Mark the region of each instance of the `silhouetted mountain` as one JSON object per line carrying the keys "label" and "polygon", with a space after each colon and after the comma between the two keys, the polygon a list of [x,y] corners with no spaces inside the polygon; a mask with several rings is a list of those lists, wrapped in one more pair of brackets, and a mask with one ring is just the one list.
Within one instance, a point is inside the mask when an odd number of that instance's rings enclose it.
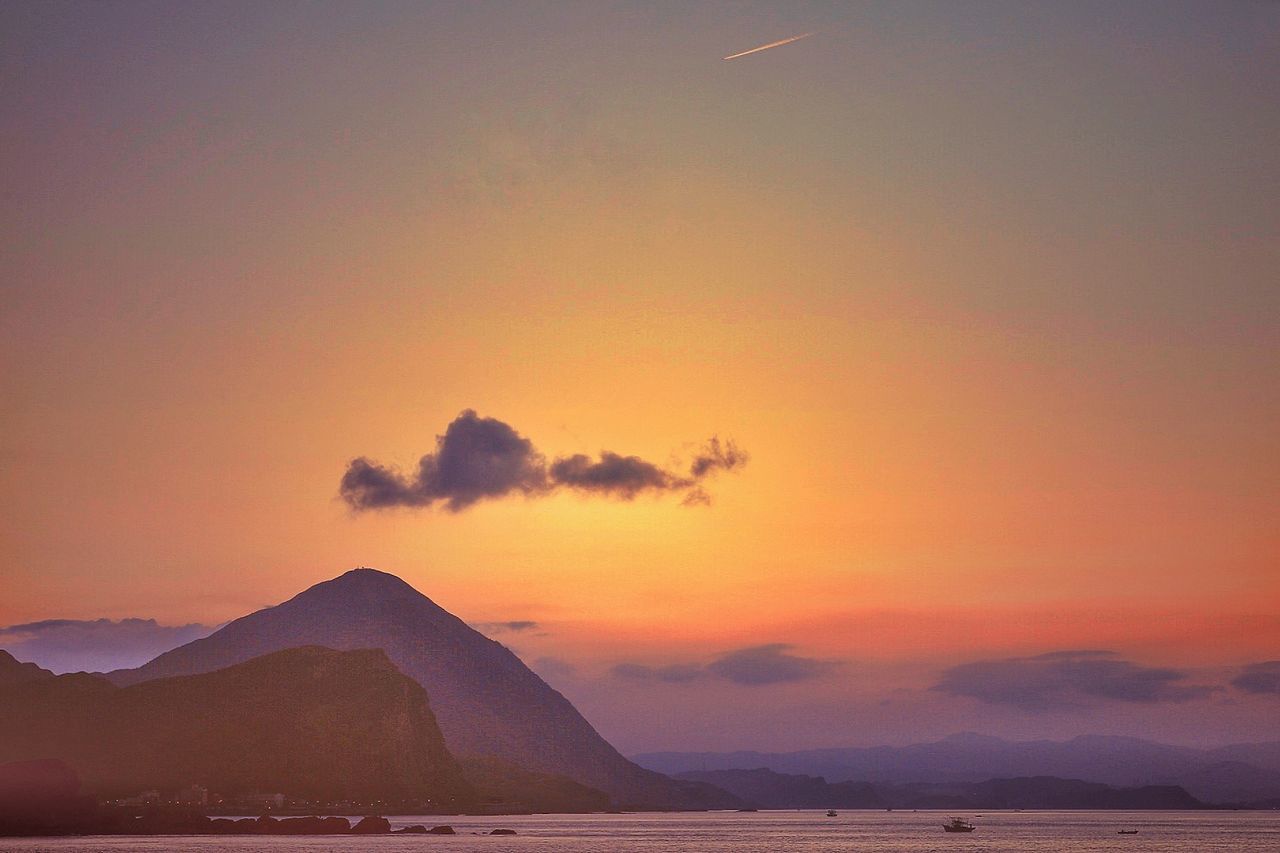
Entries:
{"label": "silhouetted mountain", "polygon": [[43,680],[55,677],[52,673],[32,663],[23,663],[18,661],[8,652],[0,649],[0,688],[37,681]]}
{"label": "silhouetted mountain", "polygon": [[381,648],[401,671],[425,687],[450,750],[458,757],[492,757],[536,773],[562,776],[609,794],[619,807],[649,809],[731,807],[737,803],[728,795],[708,786],[673,780],[633,764],[611,747],[562,695],[546,684],[504,646],[482,635],[395,576],[370,569],[358,569],[308,589],[288,601],[235,620],[213,634],[162,655],[139,669],[113,672],[107,677],[117,684],[132,684],[155,678],[212,671],[273,651],[312,643],[338,649]]}
{"label": "silhouetted mountain", "polygon": [[651,753],[634,757],[642,766],[675,775],[698,770],[765,768],[781,773],[820,776],[832,781],[863,781],[900,784],[918,782],[978,782],[986,779],[1046,776],[1084,780],[1113,786],[1180,785],[1200,800],[1213,803],[1244,802],[1280,796],[1280,773],[1233,756],[1248,755],[1250,747],[1204,750],[1166,745],[1129,737],[1085,736],[1062,742],[1046,741],[1013,742],[994,737],[965,733],[934,742],[900,747],[833,748],[787,753],[736,752],[724,753]]}
{"label": "silhouetted mountain", "polygon": [[1240,762],[1280,773],[1280,741],[1259,743],[1234,744],[1206,751],[1210,757],[1226,762]]}
{"label": "silhouetted mountain", "polygon": [[498,813],[587,813],[605,811],[611,808],[611,798],[603,792],[578,783],[566,777],[529,771],[491,757],[471,757],[463,760],[463,770],[467,779],[482,796],[481,808]]}
{"label": "silhouetted mountain", "polygon": [[172,790],[198,783],[227,796],[267,790],[318,799],[431,803],[441,807],[473,798],[472,792],[446,748],[421,686],[396,670],[379,650],[339,651],[306,646],[269,655],[207,674],[161,679],[119,689],[103,678],[84,674],[41,677],[0,689],[0,761],[58,758],[77,770],[89,792],[105,797],[129,796],[150,788]]}
{"label": "silhouetted mountain", "polygon": [[1195,809],[1205,806],[1178,786],[1148,786],[1133,788],[1117,788],[1097,783],[1043,776],[988,780],[983,782],[917,783],[902,785],[845,782],[831,783],[820,777],[776,773],[764,768],[749,770],[696,771],[682,774],[681,778],[711,783],[732,793],[758,808],[949,808],[969,810],[992,809]]}
{"label": "silhouetted mountain", "polygon": [[869,783],[861,782],[830,783],[821,777],[777,773],[763,768],[747,770],[723,770],[690,772],[681,774],[679,778],[711,784],[730,792],[755,808],[784,809],[807,808],[883,808],[886,804],[879,791]]}

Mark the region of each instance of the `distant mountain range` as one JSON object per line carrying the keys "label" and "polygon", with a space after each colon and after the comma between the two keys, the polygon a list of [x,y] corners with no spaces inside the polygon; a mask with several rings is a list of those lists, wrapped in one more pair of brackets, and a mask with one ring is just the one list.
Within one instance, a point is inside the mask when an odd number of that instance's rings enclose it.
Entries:
{"label": "distant mountain range", "polygon": [[1181,786],[1194,797],[1209,803],[1245,803],[1280,797],[1280,743],[1248,744],[1206,749],[1172,746],[1130,737],[1084,736],[1065,741],[1014,741],[974,734],[957,734],[939,741],[900,747],[831,748],[784,753],[745,752],[659,752],[633,756],[637,764],[672,775],[706,771],[767,769],[777,773],[824,777],[828,782],[913,783],[973,783],[1002,778],[1050,776],[1122,787],[1151,786]]}
{"label": "distant mountain range", "polygon": [[207,674],[159,679],[120,689],[101,677],[81,673],[60,676],[19,663],[0,651],[0,763],[57,758],[74,768],[88,791],[104,799],[130,796],[151,788],[175,790],[197,783],[228,796],[280,791],[303,797],[408,803],[447,811],[475,801],[475,794],[445,746],[422,687],[399,672],[380,650],[341,651],[305,646],[276,653]]}
{"label": "distant mountain range", "polygon": [[[737,800],[716,788],[698,782],[675,780],[633,764],[606,742],[564,697],[531,671],[506,647],[482,635],[395,576],[370,569],[358,569],[312,587],[284,603],[235,620],[209,636],[167,652],[138,669],[114,671],[105,676],[116,685],[128,685],[167,677],[212,672],[271,652],[311,644],[340,650],[380,648],[398,669],[424,687],[450,753],[494,783],[493,768],[504,765],[519,769],[528,778],[538,777],[564,792],[576,791],[564,781],[603,792],[613,807],[632,809],[676,809],[733,807]],[[583,802],[578,791],[573,802]]]}
{"label": "distant mountain range", "polygon": [[914,783],[901,785],[861,782],[828,782],[820,777],[776,773],[768,769],[699,771],[681,774],[681,778],[709,783],[725,789],[757,808],[785,809],[804,808],[876,808],[982,810],[1011,809],[1155,809],[1168,810],[1201,808],[1205,806],[1179,786],[1152,786],[1117,788],[1103,784],[1045,776],[987,780],[982,782]]}

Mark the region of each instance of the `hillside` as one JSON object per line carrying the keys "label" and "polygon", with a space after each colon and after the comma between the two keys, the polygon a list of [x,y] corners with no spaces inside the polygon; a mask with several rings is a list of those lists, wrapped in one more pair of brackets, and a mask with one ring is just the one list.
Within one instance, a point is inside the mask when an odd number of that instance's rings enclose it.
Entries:
{"label": "hillside", "polygon": [[207,674],[159,679],[120,689],[101,677],[82,674],[40,677],[0,688],[0,762],[60,758],[77,771],[89,792],[105,797],[132,795],[149,788],[174,789],[197,783],[224,795],[274,791],[313,799],[403,802],[446,808],[472,799],[473,794],[445,745],[422,687],[396,670],[380,650],[345,652],[307,646],[272,654]]}

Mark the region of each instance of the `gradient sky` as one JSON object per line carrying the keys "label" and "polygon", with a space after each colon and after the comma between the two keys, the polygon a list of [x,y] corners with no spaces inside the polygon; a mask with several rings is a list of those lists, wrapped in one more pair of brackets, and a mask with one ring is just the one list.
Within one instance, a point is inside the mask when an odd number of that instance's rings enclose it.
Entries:
{"label": "gradient sky", "polygon": [[[221,623],[360,564],[388,570],[514,648],[623,749],[797,747],[908,740],[966,729],[1030,736],[1109,731],[1203,742],[1280,738],[1280,692],[1230,686],[1246,666],[1280,658],[1280,3],[1193,3],[128,3],[9,3],[0,8],[0,625],[142,616],[168,626]],[[358,456],[410,469],[464,409],[507,422],[549,457],[608,450],[675,467],[711,434],[734,438],[752,460],[708,483],[711,506],[684,507],[669,494],[608,501],[571,493],[481,502],[459,514],[425,508],[353,513],[337,494],[345,466]],[[1063,677],[1045,653],[1104,650],[1170,689],[1156,695],[1122,696],[1087,654]],[[947,670],[983,660],[1049,704],[947,692]],[[812,30],[814,37],[729,62],[719,57]]]}

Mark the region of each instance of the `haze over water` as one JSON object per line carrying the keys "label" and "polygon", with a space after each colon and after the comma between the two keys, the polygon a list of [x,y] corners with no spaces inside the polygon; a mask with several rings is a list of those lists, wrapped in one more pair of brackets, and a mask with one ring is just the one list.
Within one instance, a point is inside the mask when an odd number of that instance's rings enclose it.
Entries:
{"label": "haze over water", "polygon": [[[460,835],[359,838],[348,837],[109,837],[53,839],[9,839],[5,849],[25,853],[177,853],[181,851],[227,850],[237,853],[328,853],[332,851],[486,851],[490,853],[519,853],[523,851],[564,851],[568,853],[750,853],[866,851],[881,853],[931,853],[935,851],[981,851],[985,853],[1093,853],[1097,851],[1142,851],[1148,853],[1204,853],[1218,850],[1239,853],[1280,849],[1280,812],[992,812],[973,818],[979,829],[970,835],[945,834],[940,827],[950,813],[929,811],[909,812],[847,811],[829,819],[820,811],[775,811],[754,813],[558,815],[447,818],[395,817],[392,826],[450,824]],[[508,838],[466,834],[497,827],[513,827],[519,834]],[[1122,829],[1139,829],[1138,835],[1116,835]]]}

